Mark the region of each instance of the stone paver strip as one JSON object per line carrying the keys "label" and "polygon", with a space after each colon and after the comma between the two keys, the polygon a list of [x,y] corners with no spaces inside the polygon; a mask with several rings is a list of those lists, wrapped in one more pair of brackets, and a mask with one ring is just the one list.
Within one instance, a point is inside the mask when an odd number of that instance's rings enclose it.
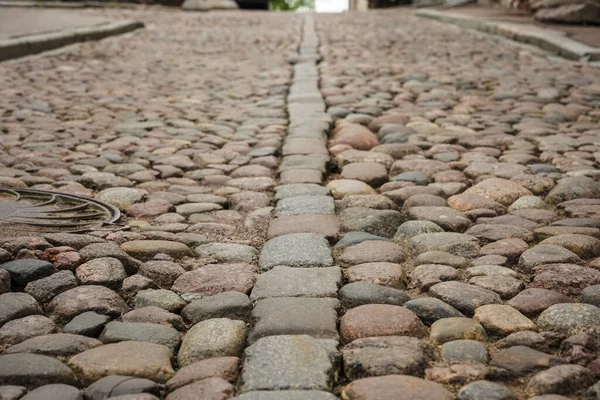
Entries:
{"label": "stone paver strip", "polygon": [[70,46],[58,52],[0,64],[2,146],[0,150],[0,187],[42,189],[96,198],[119,207],[128,229],[68,233],[24,232],[4,223],[0,232],[0,337],[5,355],[0,356],[0,397],[85,392],[116,387],[139,399],[204,397],[254,399],[343,398],[479,398],[484,393],[504,398],[564,391],[577,398],[598,392],[591,379],[599,362],[593,343],[600,325],[599,292],[600,185],[596,180],[599,159],[599,72],[587,64],[543,56],[531,49],[418,18],[407,10],[321,15],[234,11],[190,14],[160,10],[87,10],[79,11],[112,19],[142,19],[148,28],[132,35]]}

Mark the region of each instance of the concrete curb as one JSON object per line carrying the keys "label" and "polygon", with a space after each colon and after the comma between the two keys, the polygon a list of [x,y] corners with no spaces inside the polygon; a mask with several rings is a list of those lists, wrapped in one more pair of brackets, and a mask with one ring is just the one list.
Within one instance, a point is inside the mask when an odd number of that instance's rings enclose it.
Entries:
{"label": "concrete curb", "polygon": [[470,16],[455,13],[443,12],[431,10],[419,10],[414,14],[420,17],[433,19],[444,22],[455,24],[465,28],[472,29],[496,35],[500,35],[519,42],[536,46],[569,59],[575,60],[600,61],[600,49],[578,42],[566,37],[564,33],[556,30],[539,28],[534,26],[510,23],[492,21]]}
{"label": "concrete curb", "polygon": [[11,39],[0,40],[0,62],[29,55],[36,54],[75,43],[101,39],[106,37],[120,34],[132,31],[145,26],[142,22],[127,20],[94,26],[79,28],[56,32],[28,36]]}
{"label": "concrete curb", "polygon": [[143,7],[144,5],[133,3],[117,3],[97,1],[70,2],[58,1],[40,1],[18,0],[13,1],[9,0],[7,1],[0,1],[0,8],[6,7],[11,8],[39,8],[62,9],[102,8],[115,9],[135,9],[139,7]]}

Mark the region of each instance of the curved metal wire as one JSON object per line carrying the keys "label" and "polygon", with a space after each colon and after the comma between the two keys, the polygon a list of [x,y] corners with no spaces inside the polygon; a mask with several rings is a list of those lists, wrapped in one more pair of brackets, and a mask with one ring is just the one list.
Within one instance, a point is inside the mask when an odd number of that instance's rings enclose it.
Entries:
{"label": "curved metal wire", "polygon": [[53,229],[63,232],[81,232],[109,226],[113,229],[124,229],[114,223],[120,218],[120,211],[112,205],[101,202],[97,200],[80,196],[40,190],[7,188],[0,188],[0,195],[13,198],[6,201],[0,200],[0,222],[44,228]]}

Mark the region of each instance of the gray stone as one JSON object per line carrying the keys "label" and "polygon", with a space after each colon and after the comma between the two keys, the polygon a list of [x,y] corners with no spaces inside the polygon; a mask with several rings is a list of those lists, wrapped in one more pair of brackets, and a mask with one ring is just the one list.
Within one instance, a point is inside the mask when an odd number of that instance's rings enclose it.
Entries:
{"label": "gray stone", "polygon": [[56,331],[56,324],[50,319],[41,315],[31,315],[21,318],[12,320],[3,325],[0,329],[0,343],[6,345],[15,344],[36,336],[48,334]]}
{"label": "gray stone", "polygon": [[401,336],[389,336],[385,337],[360,338],[345,346],[342,352],[344,371],[347,378],[352,380],[371,376],[398,375],[413,375],[418,376],[422,375],[427,364],[432,356],[431,351],[423,341],[417,338]]}
{"label": "gray stone", "polygon": [[457,268],[464,268],[470,265],[469,259],[441,251],[429,251],[418,255],[415,260],[415,265],[430,264],[435,264],[448,265]]}
{"label": "gray stone", "polygon": [[0,295],[0,326],[4,325],[7,322],[19,318],[25,317],[29,315],[36,315],[43,314],[39,305],[33,297],[24,293],[6,293]]}
{"label": "gray stone", "polygon": [[[149,394],[160,395],[160,386],[151,380],[126,376],[113,375],[101,378],[87,387],[84,393],[85,399],[94,400],[99,400],[110,399],[129,394],[138,396],[143,393]],[[145,400],[145,398],[140,398],[140,400]]]}
{"label": "gray stone", "polygon": [[[424,206],[416,206],[410,208],[408,211],[409,218],[415,220],[421,220],[433,222],[444,230],[456,232],[463,232],[469,228],[473,223],[462,213],[450,207]],[[411,199],[409,198],[407,202]]]}
{"label": "gray stone", "polygon": [[570,200],[581,198],[600,198],[600,184],[591,178],[583,176],[577,177],[569,177],[559,180],[557,184],[548,194],[545,199],[546,202],[550,204],[556,204]]}
{"label": "gray stone", "polygon": [[134,240],[121,244],[121,248],[128,254],[137,259],[144,261],[149,261],[157,254],[161,253],[166,254],[176,259],[177,259],[187,256],[193,256],[191,249],[185,244],[179,242],[164,240]]}
{"label": "gray stone", "polygon": [[181,275],[187,271],[178,264],[170,261],[150,261],[143,264],[138,271],[139,274],[151,279],[163,288],[170,289],[174,281]]}
{"label": "gray stone", "polygon": [[53,299],[47,306],[48,311],[52,313],[52,317],[58,321],[66,321],[71,319],[75,316],[87,311],[93,311],[112,316],[119,316],[129,310],[128,306],[118,294],[111,290],[103,286],[85,285],[71,289],[60,294]]}
{"label": "gray stone", "polygon": [[531,273],[536,266],[547,264],[560,263],[568,263],[577,264],[581,263],[581,259],[574,253],[561,246],[552,244],[540,244],[529,249],[522,253],[519,259],[518,266],[519,271],[526,273]]}
{"label": "gray stone", "polygon": [[91,349],[70,358],[68,364],[76,374],[82,386],[87,386],[105,376],[116,375],[133,376],[152,380],[159,383],[166,383],[175,373],[170,362],[173,355],[171,350],[165,346],[147,342],[132,341],[108,344]]}
{"label": "gray stone", "polygon": [[424,297],[408,301],[404,305],[404,307],[415,313],[421,320],[425,324],[430,325],[434,323],[435,321],[446,318],[460,317],[464,317],[464,315],[453,307],[446,303],[436,298],[430,297]]}
{"label": "gray stone", "polygon": [[502,300],[495,292],[472,285],[453,281],[439,283],[433,286],[429,290],[429,294],[449,304],[466,315],[473,315],[478,307],[489,304],[501,304]]}
{"label": "gray stone", "polygon": [[0,355],[0,385],[21,385],[30,389],[47,384],[54,384],[61,383],[69,385],[76,385],[76,378],[72,371],[65,365],[59,361],[53,358],[35,354],[21,353],[19,354],[12,354]]}
{"label": "gray stone", "polygon": [[278,297],[259,300],[254,307],[253,317],[257,320],[249,337],[249,342],[252,343],[265,336],[280,335],[300,335],[304,334],[323,339],[338,339],[337,322],[337,309],[339,305],[339,300],[330,298],[296,298]]}
{"label": "gray stone", "polygon": [[546,330],[564,334],[571,335],[582,332],[595,333],[600,332],[600,308],[594,306],[589,304],[566,303],[564,304],[556,304],[549,307],[541,313],[537,320],[538,328],[542,330]]}
{"label": "gray stone", "polygon": [[[132,205],[141,201],[146,193],[145,191],[137,189],[122,187],[115,187],[113,188],[108,188],[101,191],[96,194],[95,199],[104,202],[111,204],[122,210],[127,210]],[[143,170],[143,166],[136,165]]]}
{"label": "gray stone", "polygon": [[121,322],[139,322],[157,324],[169,327],[173,327],[179,331],[185,331],[186,327],[182,318],[178,315],[167,311],[161,308],[154,306],[149,306],[130,311],[121,317]]}
{"label": "gray stone", "polygon": [[280,200],[286,198],[291,198],[303,196],[326,196],[330,193],[328,189],[320,185],[314,184],[288,184],[286,185],[280,185],[275,188],[275,200]]}
{"label": "gray stone", "polygon": [[515,346],[499,351],[491,360],[490,365],[506,369],[512,373],[518,375],[523,375],[536,370],[544,369],[556,365],[563,364],[565,361],[560,358],[523,346]]}
{"label": "gray stone", "polygon": [[110,317],[99,314],[93,311],[89,311],[78,315],[75,317],[64,326],[63,332],[91,337],[97,337],[101,332],[106,324],[110,321]]}
{"label": "gray stone", "polygon": [[331,393],[323,391],[313,390],[280,390],[276,391],[254,391],[243,393],[238,396],[232,398],[232,400],[308,400],[306,399],[315,400],[335,400],[338,398]]}
{"label": "gray stone", "polygon": [[339,292],[341,304],[344,309],[348,309],[367,304],[387,304],[400,306],[407,302],[411,298],[404,292],[394,288],[379,285],[369,282],[353,282],[343,286]]}
{"label": "gray stone", "polygon": [[431,327],[430,338],[434,343],[443,344],[451,341],[467,339],[470,340],[486,341],[487,336],[483,327],[478,322],[468,318],[460,318],[452,317],[438,320],[433,323]]}
{"label": "gray stone", "polygon": [[290,336],[282,335],[262,338],[245,350],[245,362],[241,376],[240,393],[256,390],[319,390],[330,391],[334,383],[335,366],[339,361],[339,354],[337,350],[337,342],[333,340],[317,339],[307,336]]}
{"label": "gray stone", "polygon": [[55,334],[43,335],[31,338],[9,348],[7,353],[32,353],[46,356],[59,357],[69,357],[82,352],[101,345],[101,341],[83,336],[64,333]]}
{"label": "gray stone", "polygon": [[26,286],[30,282],[49,276],[58,271],[52,266],[52,264],[46,261],[33,259],[22,259],[8,262],[0,265],[0,268],[7,270],[10,274],[13,286],[19,287],[21,288]]}
{"label": "gray stone", "polygon": [[505,338],[495,343],[500,348],[507,348],[515,346],[524,346],[536,349],[542,351],[546,349],[548,345],[544,336],[536,332],[528,331],[519,331],[521,332],[516,332],[509,335]]}
{"label": "gray stone", "polygon": [[476,257],[479,253],[480,248],[477,240],[475,237],[463,234],[451,232],[440,232],[438,233],[430,233],[418,235],[411,238],[410,241],[418,254],[433,251],[443,251],[454,255],[471,258]]}
{"label": "gray stone", "polygon": [[27,391],[26,387],[20,386],[9,385],[0,386],[0,398],[4,400],[17,400],[21,398]]}
{"label": "gray stone", "polygon": [[25,288],[24,291],[33,297],[39,302],[43,304],[49,301],[57,295],[65,291],[73,288],[77,286],[77,281],[72,271],[63,270],[44,278],[29,282]]}
{"label": "gray stone", "polygon": [[324,236],[312,233],[298,233],[285,235],[271,239],[264,244],[260,255],[259,264],[260,268],[264,271],[268,270],[277,265],[283,265],[291,267],[328,267],[333,266],[333,260],[328,243]]}
{"label": "gray stone", "polygon": [[[518,226],[503,224],[484,224],[480,223],[468,229],[465,233],[475,237],[485,242],[491,242],[511,238],[517,238],[525,241],[526,242],[531,242],[534,240],[535,236],[531,230]],[[481,221],[480,217],[477,221]]]}
{"label": "gray stone", "polygon": [[432,286],[438,283],[458,279],[458,271],[454,268],[450,266],[438,264],[421,264],[414,268],[410,275],[411,283],[422,291],[426,291]]}
{"label": "gray stone", "polygon": [[355,231],[362,231],[376,235],[389,238],[393,237],[398,227],[402,222],[402,216],[398,211],[390,210],[377,210],[364,207],[348,207],[339,213],[341,229],[346,232]]}
{"label": "gray stone", "polygon": [[161,289],[146,289],[138,292],[134,299],[135,307],[140,308],[151,306],[154,306],[162,308],[170,312],[179,312],[185,307],[186,303],[179,295],[169,290]]}
{"label": "gray stone", "polygon": [[482,276],[476,276],[468,280],[468,283],[493,291],[499,294],[502,299],[509,299],[515,296],[525,288],[525,284],[520,280],[510,276],[496,275],[486,275]]}
{"label": "gray stone", "polygon": [[236,321],[224,318],[217,318],[203,321],[196,324],[190,328],[183,338],[181,346],[177,358],[180,367],[186,366],[198,361],[214,357],[233,356],[241,356],[244,349],[246,338],[246,326],[244,322],[240,321]]}
{"label": "gray stone", "polygon": [[542,394],[561,394],[570,395],[587,388],[595,382],[595,377],[589,370],[582,366],[566,364],[568,365],[562,365],[554,366],[544,371],[538,373],[532,377],[527,385],[526,389],[528,393],[537,395]]}
{"label": "gray stone", "polygon": [[166,346],[173,350],[179,345],[180,335],[178,331],[172,328],[158,324],[135,322],[126,322],[112,321],[106,325],[105,329],[100,335],[99,340],[106,344],[124,341],[138,341],[149,342]]}
{"label": "gray stone", "polygon": [[247,245],[232,243],[209,243],[196,247],[195,250],[196,254],[203,259],[204,262],[209,263],[248,263],[252,264],[256,262],[258,253],[256,249]]}
{"label": "gray stone", "polygon": [[332,267],[313,269],[303,269],[284,266],[275,266],[274,268],[258,276],[256,283],[249,298],[253,301],[271,297],[336,297],[338,288],[341,283],[342,277],[341,271],[339,267]]}
{"label": "gray stone", "polygon": [[460,389],[457,396],[459,400],[478,400],[482,399],[491,400],[512,400],[516,399],[515,395],[505,386],[498,383],[483,380],[479,380],[468,384]]}
{"label": "gray stone", "polygon": [[110,242],[106,243],[93,243],[84,247],[80,250],[80,254],[84,260],[89,261],[97,258],[108,257],[115,258],[122,262],[126,269],[128,274],[134,274],[139,269],[141,262],[132,257],[128,254],[120,247],[115,243]]}
{"label": "gray stone", "polygon": [[445,230],[433,222],[431,221],[414,220],[412,221],[408,221],[399,226],[394,236],[394,240],[402,240],[409,239],[415,236],[428,233],[443,232]]}
{"label": "gray stone", "polygon": [[365,241],[375,241],[379,240],[384,241],[390,241],[390,239],[375,235],[365,232],[345,232],[335,245],[334,248],[343,248],[359,244]]}
{"label": "gray stone", "polygon": [[579,298],[580,302],[590,304],[600,308],[600,285],[593,285],[584,289],[581,293]]}
{"label": "gray stone", "polygon": [[466,363],[473,362],[485,364],[490,359],[486,347],[481,342],[473,340],[455,340],[443,344],[440,349],[442,357],[445,361],[453,363]]}
{"label": "gray stone", "polygon": [[70,385],[60,384],[49,384],[37,388],[29,392],[28,394],[21,398],[21,400],[80,400],[81,396],[78,388]]}
{"label": "gray stone", "polygon": [[249,322],[251,318],[252,304],[246,294],[234,291],[229,291],[206,297],[196,300],[185,306],[181,313],[185,321],[191,324],[195,324],[204,320],[216,318],[226,318],[234,320],[240,320]]}
{"label": "gray stone", "polygon": [[290,197],[279,200],[276,205],[274,211],[276,216],[293,215],[327,214],[335,214],[335,207],[333,198],[329,196],[302,196],[298,197]]}
{"label": "gray stone", "polygon": [[111,289],[119,289],[123,280],[127,277],[125,270],[121,262],[114,258],[106,257],[91,260],[77,267],[76,272],[77,280],[83,285],[98,285],[105,286]]}

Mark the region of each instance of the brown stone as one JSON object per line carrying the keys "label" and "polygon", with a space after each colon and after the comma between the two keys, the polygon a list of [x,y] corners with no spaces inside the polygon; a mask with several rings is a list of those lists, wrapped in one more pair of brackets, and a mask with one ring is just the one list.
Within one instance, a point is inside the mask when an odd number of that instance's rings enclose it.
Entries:
{"label": "brown stone", "polygon": [[480,253],[482,255],[500,255],[506,257],[513,262],[517,261],[521,254],[529,248],[529,245],[524,240],[517,238],[507,238],[486,245],[481,248]]}
{"label": "brown stone", "polygon": [[205,400],[223,400],[231,398],[235,392],[235,388],[232,384],[221,378],[217,377],[212,377],[189,384],[178,389],[169,394],[166,398],[166,400],[186,400],[195,398]]}
{"label": "brown stone", "polygon": [[185,273],[175,280],[171,289],[178,293],[197,293],[208,296],[214,295],[226,291],[236,291],[248,294],[254,285],[256,280],[257,270],[256,266],[243,263],[235,264],[210,264]]}
{"label": "brown stone", "polygon": [[506,369],[513,373],[520,375],[534,371],[547,368],[556,365],[563,364],[565,361],[560,358],[523,346],[514,346],[497,353],[491,360],[490,365]]}
{"label": "brown stone", "polygon": [[518,183],[504,179],[496,178],[490,178],[485,180],[470,188],[465,191],[466,194],[474,194],[482,196],[499,203],[508,206],[520,197],[533,194],[531,192]]}
{"label": "brown stone", "polygon": [[520,331],[536,331],[537,329],[536,325],[530,320],[514,308],[506,305],[491,304],[482,306],[476,309],[475,313],[473,318],[480,323],[489,332],[504,335]]}
{"label": "brown stone", "polygon": [[376,336],[390,336],[394,335],[403,336],[423,337],[426,333],[426,329],[417,316],[412,312],[402,307],[382,304],[375,305],[365,305],[359,306],[348,311],[340,320],[340,334],[344,342],[350,342],[356,339],[360,338]]}
{"label": "brown stone", "polygon": [[358,150],[369,150],[380,144],[376,135],[363,126],[358,124],[345,123],[336,128],[332,143],[334,145],[345,144],[349,145]]}
{"label": "brown stone", "polygon": [[564,295],[571,296],[578,296],[582,290],[591,285],[600,284],[600,271],[594,269],[572,264],[548,264],[535,267],[534,270],[535,275],[531,286],[556,291]]}
{"label": "brown stone", "polygon": [[448,205],[455,209],[463,212],[478,209],[490,209],[494,211],[499,215],[507,213],[507,209],[504,205],[480,195],[467,193],[462,193],[448,198]]}
{"label": "brown stone", "polygon": [[485,365],[474,363],[470,364],[455,364],[445,367],[434,367],[430,368],[425,371],[425,379],[442,384],[465,384],[471,382],[485,379],[490,373],[489,368]]}
{"label": "brown stone", "polygon": [[394,243],[380,240],[374,241],[367,241],[345,248],[339,258],[340,261],[353,265],[367,263],[400,263],[404,261],[406,256],[401,247]]}
{"label": "brown stone", "polygon": [[317,233],[322,235],[329,239],[337,237],[340,229],[339,217],[336,215],[296,215],[292,216],[283,216],[270,220],[267,234],[268,238],[271,238],[293,233]]}
{"label": "brown stone", "polygon": [[521,292],[510,300],[507,304],[518,310],[522,313],[529,316],[535,316],[554,304],[565,303],[570,303],[574,301],[566,296],[558,292],[541,288],[530,288]]}
{"label": "brown stone", "polygon": [[237,379],[241,360],[237,357],[218,357],[202,360],[186,366],[178,370],[174,377],[169,380],[166,385],[170,391],[174,390],[194,382],[209,378],[217,377],[225,380],[231,383],[235,383]]}
{"label": "brown stone", "polygon": [[115,292],[103,286],[88,285],[84,285],[66,291],[56,296],[48,305],[48,310],[52,315],[53,319],[66,322],[75,316],[87,311],[95,311],[99,313],[114,316],[119,316],[128,311],[128,307],[124,300]]}
{"label": "brown stone", "polygon": [[371,377],[357,380],[346,386],[343,390],[342,397],[348,400],[376,400],[389,399],[418,400],[450,400],[454,399],[454,395],[439,384],[419,378],[403,375],[391,375],[379,377]]}
{"label": "brown stone", "polygon": [[387,181],[388,173],[387,175],[387,170],[384,165],[377,163],[370,163],[363,162],[359,163],[351,163],[344,166],[341,173],[341,177],[345,179],[353,179],[365,182],[366,183],[373,187],[378,187]]}
{"label": "brown stone", "polygon": [[168,213],[169,212],[175,211],[175,206],[169,201],[160,199],[156,199],[143,203],[137,203],[132,205],[128,208],[127,213],[133,217],[138,218],[152,217]]}
{"label": "brown stone", "polygon": [[400,264],[388,263],[366,263],[350,267],[346,271],[348,282],[355,282],[364,281],[380,285],[388,286],[396,288],[405,288],[405,273],[403,268]]}

